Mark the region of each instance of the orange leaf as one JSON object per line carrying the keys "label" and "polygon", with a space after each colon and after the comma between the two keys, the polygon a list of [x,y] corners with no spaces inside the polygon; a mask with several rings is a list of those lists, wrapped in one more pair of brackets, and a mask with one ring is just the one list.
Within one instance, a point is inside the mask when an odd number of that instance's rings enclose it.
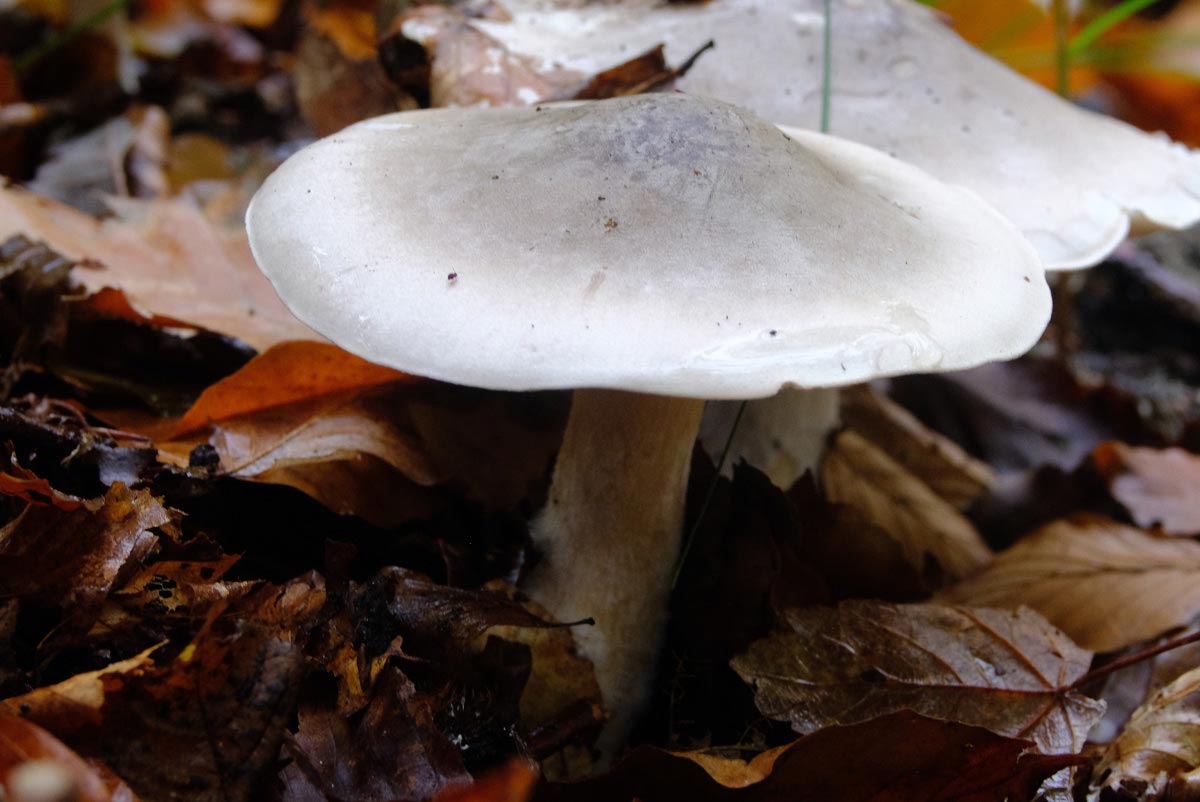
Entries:
{"label": "orange leaf", "polygon": [[212,422],[324,396],[368,388],[399,381],[414,381],[413,377],[372,363],[329,344],[306,341],[280,343],[252,360],[239,371],[205,390],[180,421],[173,436],[179,437],[195,431]]}

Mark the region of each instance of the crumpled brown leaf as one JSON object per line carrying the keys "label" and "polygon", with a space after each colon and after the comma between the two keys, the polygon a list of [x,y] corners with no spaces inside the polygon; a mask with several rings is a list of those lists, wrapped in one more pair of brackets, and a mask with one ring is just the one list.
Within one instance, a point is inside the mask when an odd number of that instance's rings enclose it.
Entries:
{"label": "crumpled brown leaf", "polygon": [[341,514],[355,514],[379,525],[396,525],[423,509],[414,499],[422,488],[449,481],[461,482],[470,497],[498,508],[509,509],[542,483],[561,437],[565,407],[556,395],[490,393],[420,380],[373,364],[326,343],[291,342],[278,345],[247,363],[241,370],[209,387],[180,421],[134,419],[113,410],[105,414],[111,420],[155,438],[164,460],[183,467],[198,444],[214,446],[223,474],[297,487]]}
{"label": "crumpled brown leaf", "polygon": [[86,626],[122,575],[136,569],[158,539],[150,530],[168,524],[170,516],[159,500],[146,490],[131,490],[118,483],[113,485],[98,506],[67,511],[50,506],[30,505],[15,519],[0,529],[0,583],[8,594],[60,607],[79,626]]}
{"label": "crumpled brown leaf", "polygon": [[894,605],[865,601],[847,601],[834,608],[791,610],[784,615],[788,629],[759,641],[732,662],[735,669],[755,689],[757,706],[768,717],[788,721],[796,731],[807,733],[835,724],[851,724],[906,708],[931,717],[982,727],[1006,736],[1030,738],[1044,755],[1075,752],[1083,745],[1088,730],[1104,711],[1102,704],[1071,691],[1071,684],[1086,674],[1092,656],[1031,610],[1008,611],[954,607],[936,604]]}
{"label": "crumpled brown leaf", "polygon": [[0,187],[0,241],[18,232],[70,258],[88,262],[72,271],[72,278],[94,293],[108,287],[119,289],[138,314],[149,322],[172,323],[201,328],[236,338],[259,350],[289,339],[324,340],[288,312],[254,262],[244,235],[225,236],[185,199],[123,204],[123,213],[141,212],[136,218],[101,221],[66,206],[15,188]]}
{"label": "crumpled brown leaf", "polygon": [[[1135,799],[1190,798],[1187,793],[1179,793],[1187,788],[1193,796],[1200,787],[1200,667],[1180,676],[1136,710],[1118,738],[1105,749],[1093,770],[1093,776],[1099,778],[1093,790],[1107,789]],[[1178,795],[1167,795],[1169,789]]]}
{"label": "crumpled brown leaf", "polygon": [[380,51],[389,75],[402,86],[415,93],[427,93],[431,106],[528,105],[547,99],[569,97],[586,83],[587,76],[574,70],[556,69],[542,70],[530,59],[512,54],[494,39],[473,27],[461,11],[442,5],[419,5],[397,17],[381,38]]}
{"label": "crumpled brown leaf", "polygon": [[999,555],[993,564],[981,574],[942,591],[941,598],[951,603],[1014,608],[1027,604],[1084,647],[1102,652],[1123,648],[1185,625],[1200,615],[1200,544],[1188,540],[1162,537],[1095,515],[1079,515],[1044,526]]}
{"label": "crumpled brown leaf", "polygon": [[929,559],[935,560],[946,579],[960,579],[978,573],[991,561],[993,555],[973,525],[955,508],[902,466],[856,431],[844,429],[829,445],[822,462],[822,485],[830,502],[855,508],[866,520],[898,543],[909,563],[923,572]]}
{"label": "crumpled brown leaf", "polygon": [[230,606],[222,616],[212,616],[190,644],[173,660],[140,665],[127,672],[102,674],[104,701],[100,711],[101,726],[69,739],[82,752],[100,757],[145,798],[201,802],[237,802],[260,798],[256,791],[266,779],[265,771],[276,759],[306,668],[302,645],[327,597],[321,580],[310,575],[281,586],[268,586]]}
{"label": "crumpled brown leaf", "polygon": [[294,78],[298,105],[304,118],[319,136],[327,136],[351,124],[370,117],[416,107],[416,103],[389,81],[376,55],[374,45],[374,17],[369,11],[336,7],[312,12],[299,44]]}
{"label": "crumpled brown leaf", "polygon": [[849,726],[831,726],[747,762],[693,753],[670,753],[644,746],[632,751],[608,774],[582,783],[545,785],[536,798],[549,802],[611,802],[636,799],[642,802],[776,802],[784,799],[799,802],[996,802],[1030,799],[1045,777],[1080,760],[1070,755],[1048,756],[1029,752],[1030,742],[1003,737],[979,728],[927,718],[905,711]]}
{"label": "crumpled brown leaf", "polygon": [[1119,442],[1106,442],[1093,451],[1093,461],[1106,480],[1113,497],[1126,508],[1137,525],[1144,528],[1156,528],[1168,534],[1184,536],[1200,535],[1200,458],[1180,448],[1158,449],[1129,446]]}
{"label": "crumpled brown leaf", "polygon": [[285,751],[292,762],[281,774],[284,802],[304,802],[322,800],[333,802],[373,802],[377,800],[427,799],[445,789],[471,781],[458,748],[436,727],[433,699],[418,692],[412,682],[395,667],[387,667],[376,683],[370,703],[361,714],[350,720],[338,714],[334,708],[306,703],[300,707],[297,733],[289,738]]}

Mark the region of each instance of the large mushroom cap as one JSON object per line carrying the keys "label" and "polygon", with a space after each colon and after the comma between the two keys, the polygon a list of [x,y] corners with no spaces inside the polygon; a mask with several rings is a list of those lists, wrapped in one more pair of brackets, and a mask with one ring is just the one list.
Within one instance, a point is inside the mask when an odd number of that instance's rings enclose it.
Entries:
{"label": "large mushroom cap", "polygon": [[418,111],[375,118],[319,142],[286,161],[254,198],[247,220],[254,256],[300,319],[362,357],[414,373],[462,384],[505,390],[606,387],[701,398],[747,398],[771,395],[783,386],[837,386],[887,374],[960,368],[1017,355],[1033,345],[1049,315],[1049,297],[1037,255],[1011,224],[969,191],[946,186],[912,167],[865,147],[814,133],[787,134],[736,106],[680,95],[648,95],[600,102],[527,108]]}
{"label": "large mushroom cap", "polygon": [[[1018,225],[1039,251],[1048,269],[1076,268],[1100,262],[1128,233],[1160,227],[1183,228],[1200,220],[1200,155],[1111,119],[1074,107],[965,43],[932,12],[912,0],[844,0],[833,7],[832,133],[878,148],[927,170],[939,179],[972,188]],[[720,0],[689,4],[650,0],[584,4],[550,0],[504,0],[511,22],[472,22],[514,52],[539,59],[543,68],[558,67],[593,75],[662,42],[670,62],[680,63],[711,39],[715,43],[677,83],[682,90],[740,104],[781,125],[818,128],[822,90],[822,0]]]}

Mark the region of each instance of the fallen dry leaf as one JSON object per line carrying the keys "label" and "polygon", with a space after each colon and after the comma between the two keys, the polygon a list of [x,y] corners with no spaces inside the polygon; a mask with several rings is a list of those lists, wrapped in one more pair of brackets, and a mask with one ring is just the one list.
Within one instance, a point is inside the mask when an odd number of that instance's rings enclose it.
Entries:
{"label": "fallen dry leaf", "polygon": [[448,788],[470,783],[460,750],[439,730],[434,720],[435,708],[430,697],[419,693],[411,681],[393,665],[385,669],[377,684],[371,701],[361,715],[348,720],[329,707],[306,704],[300,707],[297,732],[290,737],[284,751],[292,760],[280,775],[284,802],[305,802],[310,799],[332,802],[373,802],[377,800],[427,799]]}
{"label": "fallen dry leaf", "polygon": [[34,689],[24,694],[0,700],[0,712],[23,718],[53,732],[63,739],[78,733],[101,725],[101,709],[104,703],[105,676],[126,674],[153,664],[152,653],[160,647],[155,646],[128,659],[116,662],[100,670],[79,674],[55,684]]}
{"label": "fallen dry leaf", "polygon": [[1185,794],[1166,795],[1170,786],[1185,786],[1193,795],[1200,787],[1200,667],[1181,676],[1157,693],[1133,714],[1120,736],[1105,749],[1092,774],[1100,780],[1093,790],[1107,789],[1138,799],[1158,799],[1193,798]]}
{"label": "fallen dry leaf", "polygon": [[1200,544],[1188,540],[1165,538],[1097,516],[1080,515],[1046,525],[1003,552],[984,573],[942,591],[941,598],[950,603],[1013,608],[1030,606],[1085,647],[1101,653],[1123,648],[1185,625],[1200,615]]}
{"label": "fallen dry leaf", "polygon": [[852,724],[905,709],[936,718],[985,728],[1008,737],[1030,738],[1044,755],[1075,752],[1082,746],[1089,728],[1103,712],[1103,705],[1069,690],[1089,669],[1091,653],[1077,647],[1061,632],[1030,610],[1007,611],[953,607],[935,604],[894,605],[865,601],[847,601],[834,608],[789,609],[785,615],[787,629],[759,641],[732,662],[735,669],[755,690],[757,707],[768,717],[789,722],[795,730],[807,734],[835,724]]}
{"label": "fallen dry leaf", "polygon": [[70,738],[83,753],[99,756],[145,798],[193,802],[242,802],[260,798],[256,792],[277,756],[306,668],[301,645],[327,597],[320,579],[308,575],[281,586],[269,586],[231,605],[221,617],[211,617],[190,644],[172,661],[139,666],[128,672],[103,674],[104,694],[100,728]]}
{"label": "fallen dry leaf", "polygon": [[926,718],[904,711],[850,726],[832,726],[813,733],[780,750],[774,750],[748,763],[686,753],[676,754],[642,746],[630,752],[610,773],[582,783],[549,784],[539,789],[537,800],[548,802],[612,802],[637,799],[643,802],[777,802],[784,799],[799,802],[1000,802],[1030,799],[1046,777],[1080,760],[1072,756],[1044,756],[1029,751],[1030,742],[1003,737],[979,728]]}
{"label": "fallen dry leaf", "polygon": [[923,482],[857,432],[846,430],[838,434],[827,450],[822,462],[822,485],[830,502],[852,507],[879,530],[899,543],[909,563],[919,570],[924,570],[928,559],[935,560],[947,579],[960,579],[978,573],[992,560],[992,554],[972,524],[948,502],[937,495]]}
{"label": "fallen dry leaf", "polygon": [[939,496],[961,511],[967,509],[995,483],[995,474],[988,465],[973,458],[956,443],[928,428],[906,409],[869,385],[860,385],[840,391],[840,415],[842,422],[917,477]]}
{"label": "fallen dry leaf", "polygon": [[290,314],[255,264],[244,236],[224,236],[189,202],[178,199],[123,206],[124,211],[139,209],[142,215],[134,219],[100,221],[68,207],[13,188],[0,188],[0,240],[19,233],[72,259],[88,261],[73,271],[71,277],[93,293],[108,287],[120,290],[143,320],[167,319],[237,338],[259,350],[282,341],[295,339],[324,340]]}
{"label": "fallen dry leaf", "polygon": [[1129,446],[1118,442],[1107,442],[1098,447],[1093,454],[1094,463],[1106,480],[1113,497],[1124,506],[1139,527],[1160,529],[1167,534],[1186,536],[1200,535],[1200,496],[1196,493],[1200,486],[1200,457],[1178,448],[1162,450]]}
{"label": "fallen dry leaf", "polygon": [[[330,20],[342,18],[349,10],[330,11],[316,18],[320,24],[306,29],[301,39],[294,76],[297,102],[303,116],[319,136],[330,135],[353,123],[371,117],[415,107],[415,102],[388,80],[371,44],[370,53],[362,53],[366,45],[360,45],[353,26],[332,27]],[[367,21],[373,23],[370,13],[358,12],[366,15]]]}
{"label": "fallen dry leaf", "polygon": [[107,411],[107,419],[156,439],[163,460],[184,467],[198,444],[214,446],[223,474],[297,487],[341,514],[354,514],[380,525],[394,525],[412,517],[428,505],[419,501],[419,489],[448,481],[462,482],[469,496],[499,508],[509,509],[543,481],[560,438],[563,416],[550,395],[488,393],[428,382],[370,363],[331,345],[304,341],[279,344],[246,364],[242,369],[209,387],[180,421],[168,421]]}
{"label": "fallen dry leaf", "polygon": [[587,76],[577,71],[551,68],[543,69],[531,59],[511,54],[496,40],[472,26],[466,16],[457,9],[439,5],[420,5],[398,16],[380,42],[381,55],[393,79],[415,93],[427,94],[431,106],[528,105],[547,99],[570,97],[587,82]]}
{"label": "fallen dry leaf", "polygon": [[158,537],[149,530],[169,523],[170,518],[160,501],[145,490],[130,490],[120,483],[113,485],[96,509],[81,508],[69,512],[50,506],[30,505],[12,521],[0,528],[0,582],[9,594],[61,607],[81,626],[85,626],[100,604],[108,597],[119,577],[134,568],[156,543]]}

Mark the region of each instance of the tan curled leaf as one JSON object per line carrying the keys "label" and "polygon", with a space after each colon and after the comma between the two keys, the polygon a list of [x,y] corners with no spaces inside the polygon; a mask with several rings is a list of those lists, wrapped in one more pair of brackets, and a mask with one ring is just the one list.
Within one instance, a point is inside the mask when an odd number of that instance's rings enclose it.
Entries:
{"label": "tan curled leaf", "polygon": [[87,261],[72,272],[72,277],[92,293],[108,287],[122,291],[132,309],[149,322],[170,320],[234,337],[259,350],[288,339],[324,340],[289,313],[255,264],[244,234],[228,236],[218,231],[196,207],[181,199],[138,203],[130,201],[122,205],[123,212],[141,211],[137,218],[101,221],[63,205],[14,188],[0,188],[0,241],[19,232],[71,259]]}
{"label": "tan curled leaf", "polygon": [[882,450],[929,486],[936,494],[960,510],[965,510],[995,483],[995,474],[988,465],[970,456],[955,442],[928,428],[910,412],[869,385],[860,385],[841,390],[840,413],[843,422]]}
{"label": "tan curled leaf", "polygon": [[1044,754],[1078,752],[1091,725],[1102,715],[1103,704],[1070,691],[1071,685],[1089,670],[1091,655],[1031,610],[1008,611],[954,607],[937,604],[894,605],[854,599],[836,607],[787,610],[787,629],[754,643],[747,653],[732,660],[732,666],[754,689],[757,708],[771,718],[788,721],[796,731],[808,733],[833,725],[852,724],[902,710],[913,710],[925,716],[982,727],[1002,735],[1031,739]]}
{"label": "tan curled leaf", "polygon": [[1100,652],[1124,648],[1189,623],[1200,614],[1200,544],[1193,541],[1161,537],[1099,516],[1081,515],[1052,523],[1032,533],[1006,551],[983,573],[941,592],[941,599],[951,603],[1014,608],[1024,604],[1034,609],[1085,647]]}
{"label": "tan curled leaf", "polygon": [[1162,449],[1135,447],[1118,442],[1107,442],[1098,447],[1093,454],[1094,461],[1107,483],[1114,498],[1123,505],[1140,527],[1160,528],[1167,534],[1189,536],[1200,535],[1200,457],[1178,448]]}
{"label": "tan curled leaf", "polygon": [[825,455],[822,465],[822,483],[829,501],[855,507],[866,519],[901,544],[908,562],[922,570],[930,557],[935,560],[949,579],[959,579],[979,572],[991,561],[992,554],[972,524],[954,507],[935,493],[919,479],[857,432],[846,430],[839,434]]}
{"label": "tan curled leaf", "polygon": [[1200,785],[1200,667],[1184,674],[1158,692],[1135,712],[1118,738],[1105,750],[1093,772],[1093,777],[1104,778],[1095,791],[1105,788],[1142,794],[1139,798],[1158,799],[1172,781]]}
{"label": "tan curled leaf", "polygon": [[52,732],[58,737],[69,738],[78,732],[99,726],[101,722],[100,710],[104,703],[104,685],[108,678],[148,668],[153,665],[152,653],[160,647],[156,645],[128,659],[111,664],[100,670],[78,674],[53,685],[36,688],[24,694],[0,700],[0,714],[18,715]]}

